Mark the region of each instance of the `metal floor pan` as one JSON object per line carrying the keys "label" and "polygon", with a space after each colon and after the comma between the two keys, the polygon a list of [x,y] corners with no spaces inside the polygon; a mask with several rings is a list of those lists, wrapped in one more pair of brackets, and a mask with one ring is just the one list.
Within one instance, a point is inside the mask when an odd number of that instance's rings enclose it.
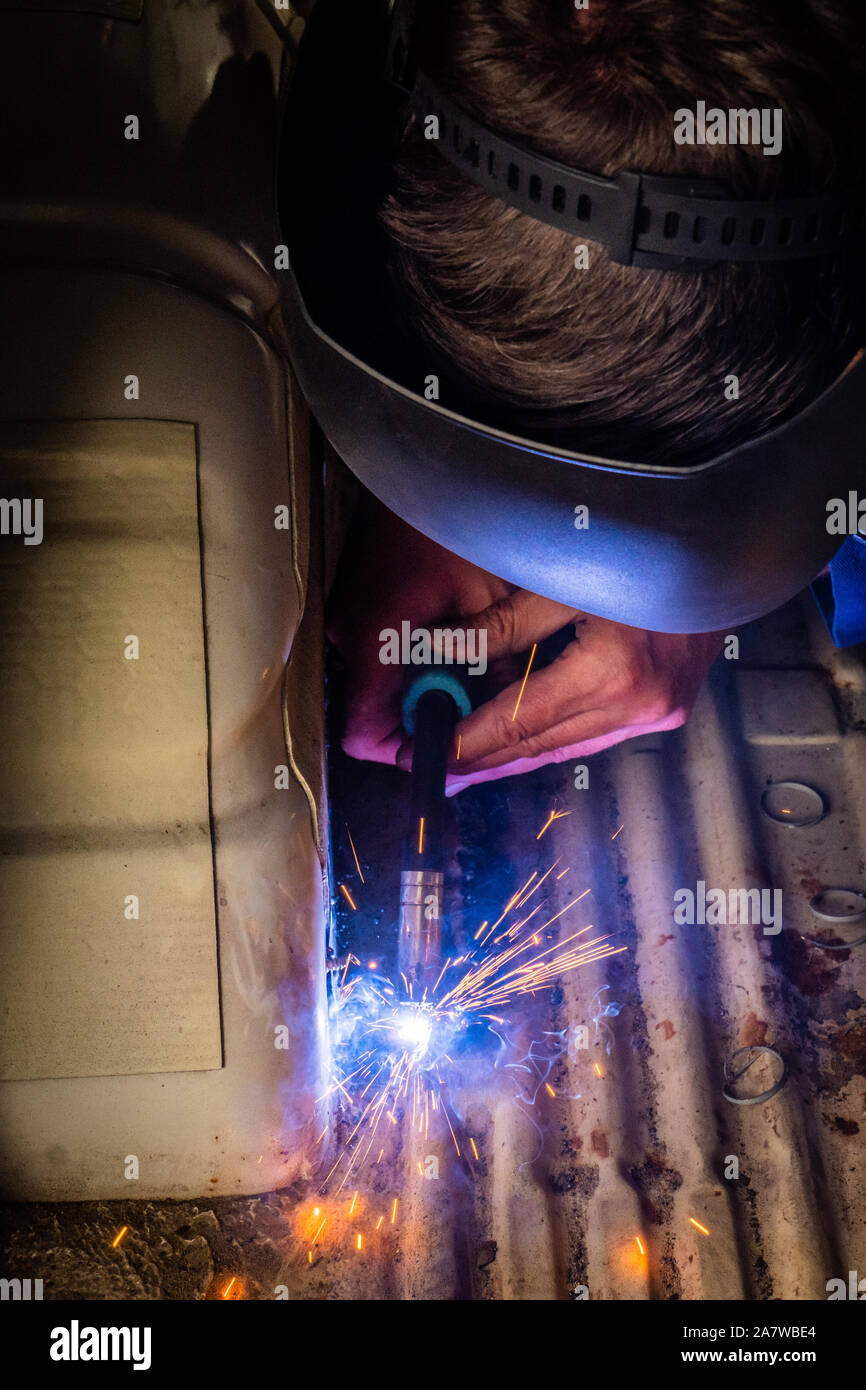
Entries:
{"label": "metal floor pan", "polygon": [[[552,912],[589,886],[593,923],[617,934],[627,951],[564,977],[559,987],[529,999],[512,1031],[540,1056],[558,1052],[531,1109],[518,1072],[485,1078],[460,1093],[460,1150],[431,1135],[425,1151],[439,1158],[438,1182],[424,1178],[410,1139],[373,1175],[322,1195],[322,1179],[336,1150],[293,1188],[261,1198],[196,1203],[111,1203],[6,1209],[7,1267],[23,1277],[54,1270],[51,1297],[419,1300],[827,1299],[827,1282],[865,1267],[862,1165],[866,1083],[862,948],[827,950],[827,944],[857,937],[856,922],[838,928],[814,915],[809,903],[824,890],[864,890],[864,666],[857,652],[833,652],[806,597],[742,633],[740,660],[719,663],[685,729],[632,742],[590,760],[590,789],[575,791],[571,764],[469,790],[455,801],[459,846],[451,877],[455,922],[468,933],[486,902],[505,901],[534,870],[542,874],[555,859],[570,869],[547,898]],[[349,886],[358,908],[341,916],[342,944],[364,954],[386,943],[393,920],[406,784],[402,774],[331,755],[335,877]],[[702,880],[710,887],[781,887],[784,907],[781,932],[760,924],[677,925],[671,917],[674,891]],[[745,1046],[770,1047],[785,1063],[785,1085],[764,1103],[734,1105],[723,1097],[725,1061]],[[760,800],[768,783],[804,783],[819,791],[827,810],[819,824],[802,827],[765,815]],[[365,881],[360,883],[344,827],[351,829]],[[568,812],[536,838],[553,808]],[[116,1251],[109,1244],[124,1223],[130,1231]]]}

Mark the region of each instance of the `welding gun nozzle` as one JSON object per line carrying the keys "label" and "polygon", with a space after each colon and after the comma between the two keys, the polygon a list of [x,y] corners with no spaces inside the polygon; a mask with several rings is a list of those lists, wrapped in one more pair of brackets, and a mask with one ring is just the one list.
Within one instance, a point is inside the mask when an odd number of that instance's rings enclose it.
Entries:
{"label": "welding gun nozzle", "polygon": [[442,872],[426,870],[404,870],[401,875],[398,950],[401,969],[412,979],[419,980],[428,967],[432,966],[438,958],[440,945],[444,876]]}

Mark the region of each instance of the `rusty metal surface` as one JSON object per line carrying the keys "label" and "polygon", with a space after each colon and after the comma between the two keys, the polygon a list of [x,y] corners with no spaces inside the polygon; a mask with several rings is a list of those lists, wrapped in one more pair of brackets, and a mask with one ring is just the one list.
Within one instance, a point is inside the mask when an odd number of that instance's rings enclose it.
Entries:
{"label": "rusty metal surface", "polygon": [[[822,888],[865,888],[863,668],[855,653],[834,653],[806,599],[744,632],[739,660],[721,662],[685,730],[630,742],[590,763],[590,790],[575,790],[570,765],[464,793],[456,803],[460,837],[452,905],[468,939],[497,882],[502,903],[534,871],[542,874],[556,858],[570,873],[548,879],[551,915],[589,886],[585,917],[629,949],[564,977],[559,987],[530,999],[514,1027],[514,1057],[558,1034],[566,1046],[548,1074],[555,1096],[541,1089],[530,1108],[520,1087],[493,1075],[458,1095],[464,1154],[442,1143],[438,1184],[422,1178],[413,1145],[389,1183],[411,1203],[391,1258],[345,1259],[323,1239],[309,1281],[319,1296],[532,1299],[712,1299],[827,1298],[826,1282],[866,1265],[862,1169],[866,1076],[863,949],[829,951],[812,942],[854,939],[853,922],[842,933],[813,915],[808,903]],[[401,821],[399,780],[370,768],[336,776],[336,799],[347,798],[333,822],[354,819],[357,847],[376,845],[355,915],[344,913],[344,944],[354,941],[361,955],[386,934],[395,890],[390,864]],[[673,921],[674,892],[702,880],[712,887],[781,889],[781,931],[771,924],[679,925]],[[770,1046],[784,1060],[786,1084],[763,1104],[735,1105],[724,1099],[725,1063],[738,1048]],[[829,811],[819,824],[802,828],[772,821],[760,809],[765,785],[786,780],[807,783],[821,792]],[[753,1087],[756,1095],[775,1079],[775,1062],[765,1054],[755,1067],[771,1074]],[[576,1025],[589,1027],[589,1048],[574,1047]],[[553,807],[569,812],[535,839]],[[479,1162],[464,1150],[468,1135],[477,1143]]]}
{"label": "rusty metal surface", "polygon": [[[593,892],[575,909],[629,948],[528,999],[510,1023],[511,1058],[559,1051],[531,1107],[520,1071],[499,1067],[471,1076],[453,1096],[461,1154],[440,1136],[419,1144],[404,1125],[382,1163],[352,1184],[322,1194],[322,1180],[347,1129],[339,1114],[322,1144],[322,1165],[272,1197],[194,1204],[103,1204],[5,1209],[6,1267],[15,1274],[47,1277],[46,1298],[218,1298],[259,1298],[393,1300],[633,1299],[823,1300],[828,1280],[865,1267],[862,1134],[866,1116],[866,1020],[862,998],[865,949],[829,951],[806,941],[839,942],[833,927],[813,916],[808,902],[826,887],[864,888],[864,668],[856,653],[834,653],[805,601],[745,631],[739,661],[721,662],[686,729],[629,743],[590,761],[590,790],[575,791],[570,765],[468,791],[454,802],[458,833],[447,889],[455,932],[472,935],[482,903],[506,899],[528,876],[558,860],[570,872],[547,879],[551,914],[589,886]],[[402,774],[333,755],[331,809],[336,875],[357,897],[357,912],[341,911],[340,946],[365,955],[390,945],[396,909],[406,788]],[[783,893],[782,931],[766,933],[762,924],[678,925],[672,915],[673,892],[702,880],[715,887],[779,887]],[[734,1105],[724,1099],[724,1063],[738,1047],[769,1046],[785,1061],[786,1084],[764,1104]],[[830,809],[820,824],[802,829],[768,820],[759,804],[765,785],[784,779],[818,787]],[[345,833],[351,827],[365,881],[361,886]],[[439,1180],[426,1179],[417,1166],[438,1157]],[[552,807],[569,812],[536,838]],[[131,1228],[118,1250],[106,1248],[124,1223]],[[589,1047],[577,1045],[579,1026],[589,1029]]]}

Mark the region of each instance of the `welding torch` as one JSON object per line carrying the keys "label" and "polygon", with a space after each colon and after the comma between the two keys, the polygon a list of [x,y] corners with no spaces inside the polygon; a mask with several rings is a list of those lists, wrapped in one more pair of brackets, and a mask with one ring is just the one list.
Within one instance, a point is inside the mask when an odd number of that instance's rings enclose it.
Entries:
{"label": "welding torch", "polygon": [[454,672],[427,671],[412,683],[403,700],[403,722],[408,733],[414,737],[412,761],[409,826],[403,846],[398,937],[398,966],[416,987],[424,983],[426,971],[439,960],[441,940],[444,886],[444,859],[443,840],[446,804],[445,788],[448,754],[456,722],[472,711],[466,687]]}

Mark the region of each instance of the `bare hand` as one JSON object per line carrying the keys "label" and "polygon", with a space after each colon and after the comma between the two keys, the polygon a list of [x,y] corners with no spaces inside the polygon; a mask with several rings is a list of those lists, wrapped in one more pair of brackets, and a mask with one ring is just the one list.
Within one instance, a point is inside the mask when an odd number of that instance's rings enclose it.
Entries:
{"label": "bare hand", "polygon": [[[582,757],[634,736],[677,727],[686,720],[711,662],[721,650],[723,634],[672,635],[647,632],[586,614],[511,585],[443,549],[394,516],[372,498],[365,500],[329,603],[328,632],[348,663],[347,720],[342,742],[350,756],[410,767],[412,746],[402,730],[401,703],[407,672],[400,666],[382,665],[380,632],[408,620],[414,626],[441,626],[486,629],[488,662],[503,688],[457,725],[449,765],[448,791],[452,794],[470,784],[532,770],[547,763]],[[531,647],[570,625],[575,635],[561,654],[546,667],[534,668],[520,691]]]}

